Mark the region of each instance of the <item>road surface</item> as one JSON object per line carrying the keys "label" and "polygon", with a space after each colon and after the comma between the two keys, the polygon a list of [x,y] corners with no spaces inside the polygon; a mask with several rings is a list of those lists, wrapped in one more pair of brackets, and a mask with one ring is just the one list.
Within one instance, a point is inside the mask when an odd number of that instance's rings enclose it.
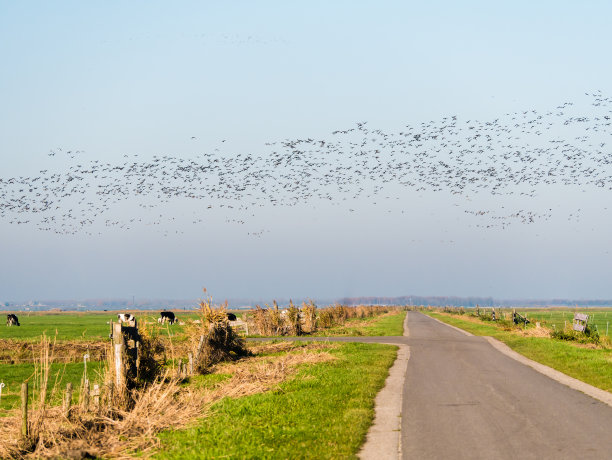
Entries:
{"label": "road surface", "polygon": [[[501,459],[612,459],[612,408],[600,401],[568,387],[507,356],[496,349],[484,337],[468,336],[419,312],[408,312],[407,324],[410,334],[406,337],[365,337],[311,338],[310,340],[401,344],[409,346],[409,356],[403,388],[401,414],[401,458],[406,459]],[[396,459],[397,446],[375,446],[376,460]]]}
{"label": "road surface", "polygon": [[420,313],[408,312],[409,337],[405,343],[411,347],[405,382],[402,409],[402,456],[406,459],[588,459],[612,459],[612,407],[567,387],[500,353],[481,337],[469,337]]}

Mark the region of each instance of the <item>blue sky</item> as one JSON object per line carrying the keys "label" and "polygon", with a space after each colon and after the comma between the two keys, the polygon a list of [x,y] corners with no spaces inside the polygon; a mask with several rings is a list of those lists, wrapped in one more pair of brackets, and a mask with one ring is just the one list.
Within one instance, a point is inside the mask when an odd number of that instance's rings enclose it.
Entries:
{"label": "blue sky", "polygon": [[[570,100],[585,114],[592,110],[584,100],[584,92],[612,95],[609,18],[612,12],[609,2],[245,2],[0,2],[0,165],[0,177],[36,176],[39,170],[66,171],[76,160],[50,151],[83,150],[82,161],[122,162],[126,155],[150,160],[155,154],[195,159],[205,151],[228,157],[269,152],[264,143],[292,139],[329,139],[333,131],[351,128],[359,121],[388,132],[455,114],[462,120],[492,120],[511,112],[536,109],[540,114]],[[355,198],[302,202],[295,206],[262,206],[244,213],[213,209],[203,224],[193,225],[188,217],[202,211],[191,203],[171,202],[160,209],[163,229],[143,226],[125,231],[95,223],[96,234],[59,235],[0,219],[0,299],[123,297],[197,297],[205,285],[217,298],[332,297],[359,295],[490,295],[498,297],[559,297],[612,298],[606,275],[611,269],[609,229],[612,219],[605,207],[611,191],[541,186],[532,209],[554,208],[553,218],[489,230],[465,210],[523,204],[519,198],[502,198],[486,194],[463,197],[404,188],[390,182],[378,199]],[[129,200],[111,211],[112,219],[125,219],[140,211]],[[562,125],[551,136],[568,137]],[[581,208],[580,219],[567,218]]]}

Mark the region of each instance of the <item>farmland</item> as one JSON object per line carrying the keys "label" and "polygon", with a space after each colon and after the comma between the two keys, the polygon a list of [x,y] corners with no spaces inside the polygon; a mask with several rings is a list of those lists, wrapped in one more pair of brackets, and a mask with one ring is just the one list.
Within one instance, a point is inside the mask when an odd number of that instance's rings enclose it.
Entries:
{"label": "farmland", "polygon": [[[0,340],[5,344],[4,349],[0,351],[0,381],[5,383],[0,401],[0,416],[18,404],[20,383],[33,378],[35,371],[35,362],[39,357],[38,349],[43,333],[55,343],[57,351],[54,353],[49,382],[50,388],[57,380],[63,388],[70,381],[76,389],[73,398],[78,400],[80,383],[84,370],[83,355],[89,352],[94,360],[88,362],[88,371],[91,377],[102,368],[105,347],[109,344],[109,322],[117,320],[116,312],[88,312],[86,313],[19,313],[20,327],[0,327]],[[348,318],[345,324],[316,334],[368,336],[369,335],[401,335],[403,314],[388,314],[380,317],[370,318]],[[134,312],[139,323],[146,328],[149,337],[159,337],[167,343],[174,342],[175,352],[180,354],[182,350],[181,344],[185,338],[185,326],[179,324],[171,325],[161,325],[157,323],[157,312]],[[198,318],[198,312],[175,312],[179,320],[189,323]],[[167,364],[172,365],[173,361],[169,355]],[[237,311],[239,318],[246,313]]]}
{"label": "farmland", "polygon": [[533,321],[538,321],[544,326],[557,329],[564,328],[566,324],[571,325],[575,313],[585,313],[589,315],[589,324],[594,324],[600,335],[612,336],[612,308],[549,308],[547,309],[541,309],[533,310],[529,309],[517,310],[522,315]]}
{"label": "farmland", "polygon": [[[533,323],[538,322],[544,327],[552,329],[557,329],[571,328],[573,319],[575,313],[583,313],[589,315],[589,325],[593,325],[601,336],[605,336],[612,337],[612,308],[606,307],[577,307],[572,308],[564,307],[530,308],[505,308],[494,308],[497,315],[501,318],[506,317],[508,320],[513,310]],[[483,314],[490,315],[492,311],[491,307],[478,309]],[[477,308],[466,308],[465,313],[475,313]]]}
{"label": "farmland", "polygon": [[[103,340],[109,338],[109,321],[117,321],[117,312],[89,312],[85,313],[18,313],[21,327],[0,327],[0,339],[12,339],[38,341],[43,333],[50,337],[54,337],[58,340],[79,340],[88,341]],[[157,322],[158,312],[133,312],[140,323],[150,323],[155,325],[156,330],[166,330],[166,327],[158,326]],[[177,312],[178,319],[195,319],[198,315],[194,312],[182,312]],[[176,334],[182,331],[181,325],[171,327],[171,333]]]}

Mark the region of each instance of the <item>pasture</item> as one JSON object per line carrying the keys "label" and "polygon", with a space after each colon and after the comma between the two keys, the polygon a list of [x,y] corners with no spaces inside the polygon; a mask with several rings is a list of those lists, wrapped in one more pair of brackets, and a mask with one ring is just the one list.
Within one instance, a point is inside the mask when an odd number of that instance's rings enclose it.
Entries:
{"label": "pasture", "polygon": [[[117,312],[109,311],[110,312],[48,313],[27,313],[17,312],[21,326],[0,327],[0,339],[8,339],[38,341],[43,334],[58,340],[73,340],[96,341],[108,339],[109,335],[109,321],[117,321]],[[139,325],[150,325],[154,331],[172,335],[182,332],[183,327],[178,324],[173,325],[169,328],[165,325],[158,325],[159,311],[131,311],[137,318]],[[177,311],[176,315],[179,320],[196,319],[198,314],[194,311]],[[7,316],[2,315],[4,322]],[[119,313],[126,313],[126,310]]]}
{"label": "pasture", "polygon": [[[36,371],[34,363],[22,363],[20,364],[0,364],[0,382],[5,383],[0,401],[0,416],[5,415],[8,410],[15,408],[19,404],[20,396],[20,387],[22,383],[28,381],[32,390],[37,391],[36,386],[38,383],[36,376]],[[68,382],[72,382],[74,389],[73,400],[78,401],[80,383],[84,373],[84,365],[81,361],[80,363],[51,364],[48,389],[50,391],[56,390],[56,394],[52,395],[52,404],[59,404],[61,396],[61,390],[63,390]],[[97,362],[87,362],[87,372],[90,380],[95,381],[104,363],[99,361]]]}
{"label": "pasture", "polygon": [[[571,328],[573,319],[575,313],[584,313],[589,315],[589,324],[595,325],[600,335],[605,336],[612,337],[612,308],[608,307],[558,307],[536,308],[524,308],[516,307],[516,312],[523,316],[528,318],[532,323],[540,322],[542,326],[548,327],[552,329],[564,329],[566,326]],[[512,312],[514,308],[494,308],[497,313],[509,316]],[[485,308],[480,308],[481,313],[484,312],[490,313],[491,309],[489,306]],[[476,308],[468,308],[465,310],[471,313],[475,312]]]}
{"label": "pasture", "polygon": [[574,315],[574,313],[584,313],[589,315],[589,324],[594,324],[601,336],[607,335],[609,338],[612,334],[612,308],[548,308],[533,310],[529,309],[517,310],[522,315],[527,315],[528,319],[539,322],[545,326],[558,329],[564,328],[566,324],[571,327]]}

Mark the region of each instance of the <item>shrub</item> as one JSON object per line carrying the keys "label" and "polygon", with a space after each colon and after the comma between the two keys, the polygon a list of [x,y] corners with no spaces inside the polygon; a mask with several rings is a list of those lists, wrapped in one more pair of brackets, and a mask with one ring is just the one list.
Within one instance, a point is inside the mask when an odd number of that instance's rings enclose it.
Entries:
{"label": "shrub", "polygon": [[302,328],[300,311],[290,300],[290,305],[287,311],[286,319],[288,323],[289,331],[292,335],[298,335],[296,336],[302,335]]}
{"label": "shrub", "polygon": [[321,311],[320,311],[319,315],[317,319],[317,328],[329,328],[333,326],[334,322],[334,318],[332,313],[329,309],[325,309]]}
{"label": "shrub", "polygon": [[309,304],[303,303],[301,314],[303,320],[304,328],[305,332],[311,333],[316,331],[316,324],[317,308],[314,302],[310,301]]}

